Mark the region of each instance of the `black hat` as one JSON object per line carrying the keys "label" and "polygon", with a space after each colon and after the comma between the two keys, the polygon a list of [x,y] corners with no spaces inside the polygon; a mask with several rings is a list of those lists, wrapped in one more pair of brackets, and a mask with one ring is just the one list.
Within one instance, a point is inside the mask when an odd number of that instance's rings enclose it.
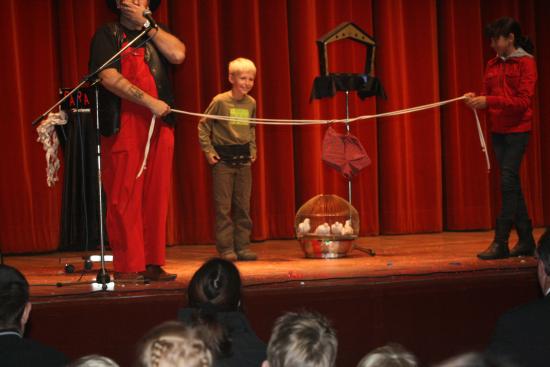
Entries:
{"label": "black hat", "polygon": [[[117,7],[116,0],[106,0],[107,4],[108,7],[114,12],[118,14],[119,13],[119,9]],[[149,9],[153,12],[157,9],[160,4],[161,0],[149,0]]]}

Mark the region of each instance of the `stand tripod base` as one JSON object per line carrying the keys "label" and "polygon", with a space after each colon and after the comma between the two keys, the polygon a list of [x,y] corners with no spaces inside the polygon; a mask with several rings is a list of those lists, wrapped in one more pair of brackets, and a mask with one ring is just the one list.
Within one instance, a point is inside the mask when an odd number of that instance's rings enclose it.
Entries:
{"label": "stand tripod base", "polygon": [[111,279],[109,273],[104,269],[100,269],[97,275],[96,280],[97,283],[102,284],[104,289],[108,288],[107,287],[107,284],[110,283]]}

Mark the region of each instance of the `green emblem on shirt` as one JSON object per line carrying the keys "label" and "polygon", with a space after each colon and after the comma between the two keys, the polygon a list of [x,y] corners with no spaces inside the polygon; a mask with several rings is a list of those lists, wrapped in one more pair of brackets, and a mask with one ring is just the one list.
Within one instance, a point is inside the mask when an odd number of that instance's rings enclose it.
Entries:
{"label": "green emblem on shirt", "polygon": [[[230,117],[235,117],[244,119],[248,119],[250,117],[249,115],[249,111],[248,109],[238,108],[230,108],[229,113]],[[233,125],[249,125],[249,124],[248,120],[244,121],[240,120],[230,120],[230,124]]]}

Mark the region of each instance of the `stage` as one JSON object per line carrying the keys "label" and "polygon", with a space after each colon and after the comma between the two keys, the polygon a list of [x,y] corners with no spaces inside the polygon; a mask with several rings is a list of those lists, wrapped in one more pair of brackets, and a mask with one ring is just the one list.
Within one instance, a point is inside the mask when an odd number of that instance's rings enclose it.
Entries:
{"label": "stage", "polygon": [[[323,313],[332,320],[339,338],[338,366],[354,366],[367,351],[390,341],[401,343],[415,353],[424,364],[431,363],[463,351],[483,349],[500,314],[509,308],[537,298],[540,292],[536,280],[536,261],[532,258],[516,258],[492,261],[480,261],[475,255],[486,248],[492,237],[492,231],[483,231],[368,237],[360,238],[356,245],[374,250],[375,257],[355,248],[346,259],[305,259],[296,240],[267,241],[251,245],[260,257],[258,261],[237,263],[243,279],[245,311],[258,335],[266,342],[275,318],[287,310],[311,309]],[[27,256],[8,256],[4,262],[20,269],[30,281],[33,306],[29,336],[54,346],[73,358],[84,354],[101,353],[113,358],[123,365],[129,365],[133,355],[133,345],[145,331],[159,322],[175,318],[178,308],[185,305],[186,286],[195,270],[206,260],[216,255],[214,247],[202,245],[168,247],[166,270],[179,274],[176,282],[141,284],[112,284],[106,292],[91,284],[97,272],[97,262],[91,271],[81,274],[83,253],[55,253]],[[64,274],[64,263],[73,263],[77,269],[74,274]],[[542,228],[534,231],[536,240],[543,233]],[[513,234],[511,244],[517,239]]]}

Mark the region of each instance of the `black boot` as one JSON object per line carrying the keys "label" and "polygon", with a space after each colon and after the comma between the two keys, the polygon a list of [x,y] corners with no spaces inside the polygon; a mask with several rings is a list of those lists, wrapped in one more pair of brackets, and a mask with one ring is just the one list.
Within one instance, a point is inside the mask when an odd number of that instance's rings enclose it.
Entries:
{"label": "black boot", "polygon": [[533,256],[535,251],[535,241],[532,234],[532,227],[531,220],[527,219],[520,222],[516,223],[516,229],[519,238],[518,241],[514,247],[510,252],[510,257],[527,256]]}
{"label": "black boot", "polygon": [[508,240],[512,225],[512,220],[507,220],[497,219],[496,223],[494,240],[486,250],[476,255],[483,260],[500,259],[509,257]]}

